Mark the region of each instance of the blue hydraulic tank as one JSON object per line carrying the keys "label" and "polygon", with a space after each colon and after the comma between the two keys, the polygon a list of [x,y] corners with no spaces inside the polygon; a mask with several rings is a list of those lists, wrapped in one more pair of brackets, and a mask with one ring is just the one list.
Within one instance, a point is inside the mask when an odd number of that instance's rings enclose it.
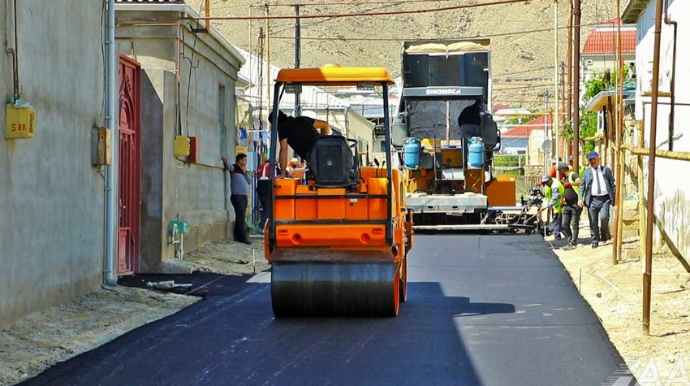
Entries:
{"label": "blue hydraulic tank", "polygon": [[470,143],[468,147],[468,167],[475,169],[482,168],[484,165],[484,147],[477,136],[470,139]]}
{"label": "blue hydraulic tank", "polygon": [[404,162],[405,168],[415,170],[419,168],[421,147],[421,142],[417,138],[413,137],[409,137],[406,142],[403,148]]}

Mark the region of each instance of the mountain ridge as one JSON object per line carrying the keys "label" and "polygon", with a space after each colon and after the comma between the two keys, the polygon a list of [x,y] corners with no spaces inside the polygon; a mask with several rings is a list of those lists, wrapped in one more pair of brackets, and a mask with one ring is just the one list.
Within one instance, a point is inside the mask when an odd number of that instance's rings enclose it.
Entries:
{"label": "mountain ridge", "polygon": [[[406,11],[415,13],[398,15],[300,19],[301,45],[301,67],[318,66],[335,63],[347,66],[382,66],[388,68],[395,77],[400,74],[400,52],[403,40],[434,39],[491,38],[493,90],[492,103],[533,109],[545,108],[544,90],[549,90],[551,104],[554,99],[554,0],[534,0],[518,3],[431,12],[425,11],[460,5],[487,3],[487,1],[468,0],[432,1],[419,0],[399,1],[375,1],[325,0],[321,1],[300,2],[300,15],[358,14],[376,12]],[[270,63],[280,67],[294,68],[295,52],[294,45],[295,19],[270,20]],[[231,43],[250,51],[258,55],[259,31],[267,25],[264,20],[244,21],[229,21],[213,20],[212,25]],[[616,1],[602,0],[583,4],[581,15],[581,48],[595,24],[616,18]],[[251,16],[264,16],[265,6],[258,6],[253,0],[211,0],[211,16],[249,16],[251,4]],[[559,64],[566,61],[569,1],[558,1],[559,38],[558,42]],[[268,1],[269,15],[294,16],[294,2]],[[202,15],[204,0],[187,0]]]}

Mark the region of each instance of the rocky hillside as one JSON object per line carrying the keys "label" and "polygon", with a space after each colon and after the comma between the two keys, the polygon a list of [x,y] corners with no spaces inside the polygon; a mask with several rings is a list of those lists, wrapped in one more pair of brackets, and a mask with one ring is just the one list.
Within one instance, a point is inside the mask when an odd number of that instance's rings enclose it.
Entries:
{"label": "rocky hillside", "polygon": [[[554,59],[553,0],[533,0],[528,2],[446,11],[370,17],[351,17],[301,20],[302,52],[302,67],[336,63],[343,65],[384,66],[390,69],[395,75],[399,75],[401,41],[407,39],[491,37],[494,85],[493,104],[539,108],[544,106],[544,90],[549,89],[553,96]],[[403,10],[418,11],[456,5],[481,3],[489,0],[448,0],[426,1],[414,0],[402,1],[302,0],[301,15],[360,13]],[[293,20],[270,20],[270,63],[283,67],[294,67],[294,40],[295,24]],[[251,48],[255,54],[259,38],[259,28],[266,25],[261,21],[245,21],[214,21],[214,27],[220,30],[229,41],[246,49]],[[616,2],[612,0],[583,1],[581,40],[583,44],[594,23],[602,22],[616,17]],[[251,12],[252,16],[264,15],[264,8],[256,5],[256,0],[211,0],[211,15],[216,16],[248,16]],[[268,1],[271,15],[294,15],[294,8],[286,5],[295,1]],[[559,4],[559,27],[567,26],[569,1],[561,0]],[[559,62],[566,59],[567,29],[560,29]],[[200,10],[203,0],[187,0],[195,9]]]}

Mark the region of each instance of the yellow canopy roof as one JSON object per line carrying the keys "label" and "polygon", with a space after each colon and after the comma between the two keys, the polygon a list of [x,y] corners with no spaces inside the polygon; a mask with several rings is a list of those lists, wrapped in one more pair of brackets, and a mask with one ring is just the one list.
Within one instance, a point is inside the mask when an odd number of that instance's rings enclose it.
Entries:
{"label": "yellow canopy roof", "polygon": [[328,65],[316,68],[284,69],[279,71],[276,81],[280,83],[298,83],[310,85],[354,85],[365,82],[382,83],[395,84],[389,71],[381,67],[344,67],[337,65]]}

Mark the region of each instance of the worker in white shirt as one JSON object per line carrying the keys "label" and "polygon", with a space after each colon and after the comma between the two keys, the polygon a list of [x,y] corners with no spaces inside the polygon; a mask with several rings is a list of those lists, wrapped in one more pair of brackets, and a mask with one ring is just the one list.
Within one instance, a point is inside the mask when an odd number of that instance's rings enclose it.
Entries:
{"label": "worker in white shirt", "polygon": [[610,207],[615,205],[615,182],[612,170],[610,168],[600,165],[600,158],[597,152],[593,151],[588,154],[588,158],[590,167],[585,170],[582,177],[582,182],[578,196],[578,205],[581,207],[587,207],[592,241],[592,248],[597,248],[600,242],[603,243],[611,239],[611,234],[609,229]]}

